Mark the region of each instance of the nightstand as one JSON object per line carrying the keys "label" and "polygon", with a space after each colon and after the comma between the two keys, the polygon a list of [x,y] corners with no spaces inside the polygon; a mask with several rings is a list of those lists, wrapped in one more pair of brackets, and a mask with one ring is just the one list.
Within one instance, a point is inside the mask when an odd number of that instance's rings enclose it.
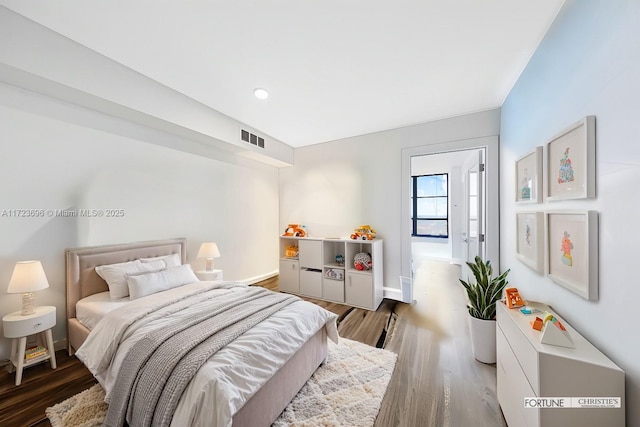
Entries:
{"label": "nightstand", "polygon": [[196,276],[202,281],[222,281],[223,279],[223,270],[217,269],[215,269],[211,271],[200,270],[195,272]]}
{"label": "nightstand", "polygon": [[[11,361],[10,372],[16,367],[16,378],[15,382],[16,386],[21,384],[23,369],[24,368],[49,359],[52,369],[56,369],[56,362],[51,329],[56,325],[56,306],[36,306],[34,314],[23,316],[20,311],[8,314],[3,317],[4,336],[12,339]],[[25,360],[25,351],[28,336],[43,333],[43,343],[46,343],[46,353],[40,356],[29,360]]]}

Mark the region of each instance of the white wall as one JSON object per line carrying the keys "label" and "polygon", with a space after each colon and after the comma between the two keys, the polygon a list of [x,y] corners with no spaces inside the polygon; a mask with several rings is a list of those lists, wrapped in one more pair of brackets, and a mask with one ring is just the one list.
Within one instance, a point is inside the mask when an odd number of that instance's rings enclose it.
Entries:
{"label": "white wall", "polygon": [[[0,316],[20,309],[22,297],[5,293],[15,262],[28,259],[41,259],[51,287],[37,293],[37,304],[57,306],[57,325],[54,331],[54,340],[63,340],[66,335],[65,319],[64,248],[179,237],[188,238],[188,261],[197,269],[203,269],[202,261],[195,258],[202,241],[216,241],[223,257],[216,259],[216,267],[223,269],[225,278],[238,280],[264,276],[277,271],[278,233],[278,172],[276,168],[243,158],[232,159],[227,153],[225,162],[160,146],[153,143],[176,137],[0,83],[0,183],[0,288]],[[123,218],[92,218],[52,217],[34,218],[12,217],[2,211],[13,209],[64,209],[72,207],[94,209],[124,209]],[[9,357],[10,341],[2,338],[0,342],[0,359]]]}
{"label": "white wall", "polygon": [[294,166],[280,169],[280,229],[284,230],[288,223],[304,223],[312,236],[348,236],[359,224],[370,224],[384,241],[384,286],[398,288],[401,271],[401,211],[402,149],[494,135],[499,133],[499,109],[483,112],[367,135],[296,149],[294,157]]}
{"label": "white wall", "polygon": [[[163,140],[164,145],[190,152],[199,150],[199,145],[214,146],[231,153],[238,153],[274,165],[292,164],[293,149],[289,146],[224,115],[219,112],[160,83],[18,14],[0,4],[0,81],[63,100],[152,128],[183,137]],[[256,132],[265,137],[265,148],[259,148],[240,140],[240,127]]]}
{"label": "white wall", "polygon": [[[640,182],[640,149],[638,126],[640,114],[640,1],[568,1],[503,105],[501,124],[501,266],[511,268],[510,282],[519,288],[524,298],[546,302],[551,305],[596,346],[626,371],[627,425],[640,425],[640,336],[637,325],[637,303],[640,299],[640,286],[636,283],[637,247],[640,236],[636,218],[639,206],[636,196]],[[597,199],[548,203],[536,207],[541,210],[590,209],[599,211],[599,300],[594,302],[585,300],[529,269],[515,258],[515,244],[514,163],[516,159],[543,144],[563,129],[587,115],[596,115],[597,175]]]}

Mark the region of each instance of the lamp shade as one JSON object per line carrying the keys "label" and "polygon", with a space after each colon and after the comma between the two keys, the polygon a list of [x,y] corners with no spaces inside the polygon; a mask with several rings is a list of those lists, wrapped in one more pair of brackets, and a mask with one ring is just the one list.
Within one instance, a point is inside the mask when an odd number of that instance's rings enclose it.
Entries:
{"label": "lamp shade", "polygon": [[9,293],[24,293],[38,291],[49,287],[49,284],[40,261],[31,260],[17,262],[14,268],[7,291]]}
{"label": "lamp shade", "polygon": [[221,255],[218,248],[216,243],[203,243],[199,249],[198,258],[205,259],[210,259],[220,257]]}

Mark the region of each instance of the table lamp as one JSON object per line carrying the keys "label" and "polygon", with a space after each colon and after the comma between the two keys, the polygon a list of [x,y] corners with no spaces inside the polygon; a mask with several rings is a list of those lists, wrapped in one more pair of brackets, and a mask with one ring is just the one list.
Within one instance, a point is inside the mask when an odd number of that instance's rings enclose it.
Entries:
{"label": "table lamp", "polygon": [[29,315],[34,313],[35,301],[35,291],[48,288],[49,284],[40,261],[31,260],[17,262],[14,268],[7,291],[9,293],[22,293],[22,310],[21,314],[24,316]]}
{"label": "table lamp", "polygon": [[198,255],[198,258],[206,260],[205,269],[208,272],[213,271],[213,265],[214,258],[220,257],[220,253],[216,243],[203,243],[200,248]]}

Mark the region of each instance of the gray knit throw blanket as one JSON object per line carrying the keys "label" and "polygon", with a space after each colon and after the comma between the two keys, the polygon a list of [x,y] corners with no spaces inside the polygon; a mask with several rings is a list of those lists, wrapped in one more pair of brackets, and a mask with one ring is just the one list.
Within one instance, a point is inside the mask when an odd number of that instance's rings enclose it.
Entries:
{"label": "gray knit throw blanket", "polygon": [[146,336],[133,346],[125,358],[111,393],[111,398],[104,426],[121,427],[128,418],[130,427],[147,426],[169,426],[179,400],[189,382],[201,366],[215,353],[237,337],[281,308],[299,299],[294,296],[277,293],[258,287],[249,287],[246,292],[232,292],[219,299],[212,299],[213,303],[202,313],[196,315],[188,321],[162,328]]}

